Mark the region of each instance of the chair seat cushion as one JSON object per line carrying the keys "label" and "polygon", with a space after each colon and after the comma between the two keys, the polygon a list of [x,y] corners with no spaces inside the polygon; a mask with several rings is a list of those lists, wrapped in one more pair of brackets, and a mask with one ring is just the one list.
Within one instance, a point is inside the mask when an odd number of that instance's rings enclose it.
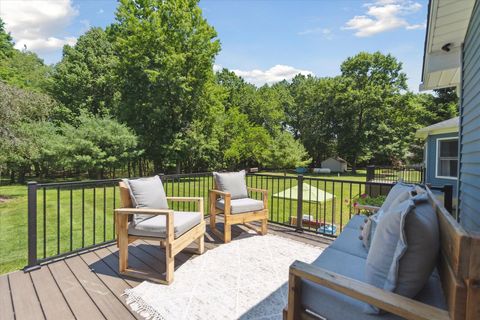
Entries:
{"label": "chair seat cushion", "polygon": [[[390,313],[383,313],[379,315],[363,313],[366,303],[363,302],[306,280],[302,280],[302,289],[301,302],[302,306],[314,313],[330,320],[345,319],[374,320],[374,319],[391,320],[404,319]],[[329,271],[333,272],[364,282],[365,280],[365,259],[333,248],[329,246],[312,264]],[[445,310],[447,309],[441,285],[438,274],[434,272],[425,286],[414,299]]]}
{"label": "chair seat cushion", "polygon": [[[259,211],[264,209],[263,203],[264,202],[259,200],[248,198],[244,198],[240,199],[237,199],[231,200],[231,214],[235,214],[254,211]],[[221,199],[217,201],[216,206],[218,209],[224,210],[225,208],[225,203],[224,199]]]}
{"label": "chair seat cushion", "polygon": [[337,238],[329,247],[346,253],[348,253],[357,256],[361,258],[366,259],[368,254],[367,250],[363,244],[364,243],[358,239],[360,234],[359,229],[345,228],[340,234]]}
{"label": "chair seat cushion", "polygon": [[[143,236],[165,238],[166,236],[166,216],[162,215],[158,215],[141,221],[134,224],[130,222],[128,230],[129,235]],[[202,215],[198,212],[180,212],[174,211],[174,237],[177,238],[197,225],[202,221]]]}

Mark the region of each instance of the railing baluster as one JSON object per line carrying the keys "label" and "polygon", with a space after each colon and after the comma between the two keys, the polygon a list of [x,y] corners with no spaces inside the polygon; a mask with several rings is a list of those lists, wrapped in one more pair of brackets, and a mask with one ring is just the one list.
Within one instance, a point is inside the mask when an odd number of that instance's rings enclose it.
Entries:
{"label": "railing baluster", "polygon": [[46,213],[46,204],[47,200],[46,193],[46,189],[47,188],[43,187],[43,258],[45,259],[47,254],[46,251],[46,242],[47,244],[46,233],[47,224],[46,222],[47,218]]}
{"label": "railing baluster", "polygon": [[57,254],[60,254],[60,215],[60,189],[61,188],[57,187]]}
{"label": "railing baluster", "polygon": [[104,186],[103,189],[103,241],[106,241],[106,186]]}
{"label": "railing baluster", "polygon": [[73,212],[73,189],[70,189],[70,251],[74,250],[73,249]]}

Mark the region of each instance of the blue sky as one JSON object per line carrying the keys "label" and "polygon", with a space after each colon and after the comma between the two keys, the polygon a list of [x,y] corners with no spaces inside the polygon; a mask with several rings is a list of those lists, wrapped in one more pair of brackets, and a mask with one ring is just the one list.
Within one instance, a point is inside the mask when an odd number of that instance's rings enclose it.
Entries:
{"label": "blue sky", "polygon": [[[216,60],[216,68],[225,67],[233,70],[247,80],[258,85],[274,82],[284,78],[289,79],[298,72],[320,76],[334,76],[340,73],[339,67],[342,61],[360,51],[391,53],[401,61],[408,76],[410,89],[417,92],[420,81],[427,10],[427,1],[399,0],[340,1],[314,0],[305,1],[201,0],[200,5],[206,18],[216,29],[223,48]],[[65,0],[37,1],[0,0],[0,15],[20,49],[25,44],[29,50],[36,52],[48,63],[57,63],[61,58],[61,49],[64,44],[73,45],[78,37],[92,26],[105,27],[114,20],[116,1]]]}

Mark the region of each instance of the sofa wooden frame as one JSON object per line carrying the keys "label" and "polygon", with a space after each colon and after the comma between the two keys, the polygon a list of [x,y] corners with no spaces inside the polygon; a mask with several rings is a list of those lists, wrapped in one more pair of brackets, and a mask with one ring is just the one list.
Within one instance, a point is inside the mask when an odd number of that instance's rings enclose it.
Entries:
{"label": "sofa wooden frame", "polygon": [[[119,249],[119,272],[124,275],[143,279],[165,284],[169,284],[173,282],[174,276],[174,260],[175,256],[193,242],[196,242],[197,247],[192,253],[202,254],[204,251],[204,237],[206,229],[206,224],[203,218],[204,210],[202,197],[167,197],[167,200],[175,202],[196,202],[202,218],[200,223],[188,231],[175,239],[174,230],[174,211],[170,209],[154,209],[132,208],[132,203],[128,187],[124,182],[119,182],[120,194],[121,208],[115,210],[115,218],[117,238],[117,245]],[[128,244],[138,239],[158,241],[161,247],[165,248],[165,252],[166,274],[165,279],[159,279],[157,275],[153,273],[134,270],[128,267]],[[131,220],[134,214],[164,215],[166,218],[166,238],[133,235],[129,235],[128,230],[128,224]]]}
{"label": "sofa wooden frame", "polygon": [[[210,203],[210,227],[211,231],[226,243],[231,242],[231,226],[237,224],[243,224],[249,228],[252,229],[261,235],[265,235],[267,233],[268,217],[268,190],[256,188],[247,187],[248,192],[257,192],[262,194],[263,204],[263,210],[231,214],[231,193],[221,191],[216,189],[216,183],[213,189],[209,191]],[[224,230],[223,235],[216,227],[216,217],[219,213],[224,215]],[[217,198],[223,197],[225,206],[224,205],[224,211],[216,207]],[[257,228],[248,222],[258,221],[262,222],[260,228]]]}
{"label": "sofa wooden frame", "polygon": [[284,311],[284,319],[314,319],[318,318],[301,305],[302,286],[301,285],[302,279],[311,281],[354,298],[376,306],[384,310],[408,319],[471,320],[480,319],[480,237],[467,233],[434,196],[427,187],[428,198],[430,203],[436,211],[439,223],[441,248],[438,268],[448,308],[447,311],[402,296],[312,265],[297,261],[290,266],[288,288],[288,303]]}

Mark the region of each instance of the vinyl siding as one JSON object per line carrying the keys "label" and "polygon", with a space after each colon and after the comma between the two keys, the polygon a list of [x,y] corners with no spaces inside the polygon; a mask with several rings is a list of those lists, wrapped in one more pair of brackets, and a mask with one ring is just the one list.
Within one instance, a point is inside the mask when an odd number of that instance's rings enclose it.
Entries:
{"label": "vinyl siding", "polygon": [[478,3],[475,6],[464,43],[461,99],[460,120],[460,181],[459,185],[460,213],[460,221],[466,230],[480,234],[480,36],[480,7]]}

